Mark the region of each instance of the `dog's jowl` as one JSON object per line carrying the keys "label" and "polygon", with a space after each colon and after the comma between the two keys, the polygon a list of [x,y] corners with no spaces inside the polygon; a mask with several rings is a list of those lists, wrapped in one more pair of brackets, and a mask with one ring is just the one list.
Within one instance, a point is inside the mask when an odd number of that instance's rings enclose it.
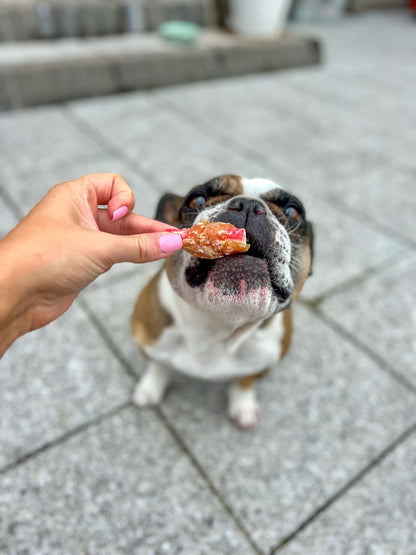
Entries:
{"label": "dog's jowl", "polygon": [[225,174],[193,188],[185,198],[167,193],[159,202],[156,218],[178,228],[189,228],[199,220],[227,222],[245,230],[250,249],[245,253],[212,260],[197,258],[182,250],[167,258],[164,266],[142,291],[137,302],[132,319],[133,334],[149,364],[134,393],[134,402],[142,407],[155,405],[161,401],[173,371],[178,371],[206,380],[230,380],[228,403],[229,416],[241,427],[251,427],[259,416],[254,386],[256,379],[284,356],[289,347],[292,333],[291,304],[298,296],[306,279],[311,272],[312,254],[312,228],[305,215],[305,210],[301,201],[270,180],[242,178]]}

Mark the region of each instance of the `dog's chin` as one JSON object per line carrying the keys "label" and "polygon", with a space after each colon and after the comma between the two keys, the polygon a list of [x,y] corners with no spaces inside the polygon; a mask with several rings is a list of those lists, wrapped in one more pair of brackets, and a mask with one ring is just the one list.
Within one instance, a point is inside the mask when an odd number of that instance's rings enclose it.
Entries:
{"label": "dog's chin", "polygon": [[221,319],[237,324],[265,318],[276,312],[279,306],[279,298],[273,286],[268,264],[266,260],[244,254],[225,257],[211,261],[197,259],[189,265],[185,272],[185,283],[181,293],[184,298],[204,311],[219,315]]}

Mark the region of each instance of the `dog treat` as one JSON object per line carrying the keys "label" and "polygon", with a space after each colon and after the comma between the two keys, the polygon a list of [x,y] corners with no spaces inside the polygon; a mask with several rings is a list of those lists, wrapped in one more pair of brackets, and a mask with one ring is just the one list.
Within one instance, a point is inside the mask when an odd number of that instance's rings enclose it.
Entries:
{"label": "dog treat", "polygon": [[210,222],[203,220],[198,222],[189,229],[184,229],[179,232],[183,240],[183,247],[187,252],[199,258],[214,259],[229,255],[245,252],[248,250],[250,245],[246,243],[246,234],[245,229],[237,228],[231,224],[220,222]]}

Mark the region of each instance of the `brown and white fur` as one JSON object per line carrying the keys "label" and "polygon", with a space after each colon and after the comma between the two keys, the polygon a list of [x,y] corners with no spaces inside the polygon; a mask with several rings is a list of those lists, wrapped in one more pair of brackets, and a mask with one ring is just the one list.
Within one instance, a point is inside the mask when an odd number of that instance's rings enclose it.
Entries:
{"label": "brown and white fur", "polygon": [[164,266],[142,291],[135,308],[132,320],[133,335],[149,364],[134,393],[134,401],[139,407],[153,406],[161,401],[174,370],[206,380],[231,380],[228,399],[228,413],[240,427],[249,428],[258,420],[258,406],[255,394],[255,380],[286,354],[290,344],[292,332],[291,304],[297,297],[311,271],[312,253],[312,226],[306,219],[302,202],[275,183],[265,179],[248,179],[225,174],[193,188],[185,198],[167,193],[159,202],[156,218],[178,228],[188,228],[200,220],[228,222],[245,229],[250,248],[246,253],[210,260],[196,258],[182,249],[167,259]]}

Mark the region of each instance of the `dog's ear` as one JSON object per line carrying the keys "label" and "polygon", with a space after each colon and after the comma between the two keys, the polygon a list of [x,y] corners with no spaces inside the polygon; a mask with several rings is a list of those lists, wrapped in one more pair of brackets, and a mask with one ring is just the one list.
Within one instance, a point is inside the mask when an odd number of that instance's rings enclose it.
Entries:
{"label": "dog's ear", "polygon": [[158,204],[155,217],[156,220],[160,221],[172,226],[177,226],[179,217],[179,211],[184,199],[177,195],[169,193],[165,193],[161,198]]}
{"label": "dog's ear", "polygon": [[312,224],[309,222],[307,222],[307,226],[309,238],[310,258],[310,267],[309,276],[313,274],[312,269],[314,254],[314,233]]}

